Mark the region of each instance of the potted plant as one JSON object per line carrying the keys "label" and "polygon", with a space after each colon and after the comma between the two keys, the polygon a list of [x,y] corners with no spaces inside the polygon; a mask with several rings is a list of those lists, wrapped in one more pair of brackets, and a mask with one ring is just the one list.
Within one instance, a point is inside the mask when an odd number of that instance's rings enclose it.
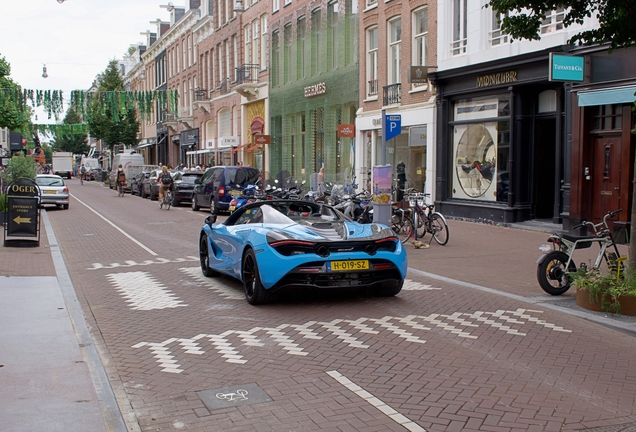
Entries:
{"label": "potted plant", "polygon": [[0,192],[0,225],[4,224],[6,219],[6,215],[8,203],[8,197],[6,193],[2,192]]}
{"label": "potted plant", "polygon": [[587,271],[580,269],[570,274],[572,280],[572,284],[577,287],[576,302],[578,306],[595,311],[601,311],[618,314],[636,316],[636,270],[632,269],[624,269],[622,273],[612,272],[609,274],[603,274],[597,270]]}

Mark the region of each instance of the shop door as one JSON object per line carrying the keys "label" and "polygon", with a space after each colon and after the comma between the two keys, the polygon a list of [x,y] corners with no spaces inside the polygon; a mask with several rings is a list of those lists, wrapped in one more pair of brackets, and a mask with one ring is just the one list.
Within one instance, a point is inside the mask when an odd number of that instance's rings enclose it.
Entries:
{"label": "shop door", "polygon": [[535,125],[535,133],[534,174],[532,215],[534,219],[549,219],[553,218],[555,213],[554,203],[556,184],[556,152],[561,150],[557,149],[556,134],[556,120],[553,116],[546,118],[537,118]]}
{"label": "shop door", "polygon": [[620,137],[601,137],[594,140],[593,178],[593,218],[595,222],[599,222],[607,212],[618,209],[620,200],[621,154],[622,147]]}

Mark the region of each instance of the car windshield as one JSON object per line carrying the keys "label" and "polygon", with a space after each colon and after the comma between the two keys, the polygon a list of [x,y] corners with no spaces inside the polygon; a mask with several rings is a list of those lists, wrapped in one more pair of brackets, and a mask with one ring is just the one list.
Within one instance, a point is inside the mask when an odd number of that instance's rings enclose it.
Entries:
{"label": "car windshield", "polygon": [[317,222],[331,222],[340,220],[339,216],[334,212],[331,208],[312,203],[302,202],[297,203],[283,202],[271,202],[273,203],[263,204],[258,207],[247,208],[235,221],[234,225],[254,223],[261,223],[287,225],[295,223],[304,224],[314,224]]}
{"label": "car windshield", "polygon": [[64,182],[61,178],[47,177],[37,177],[36,179],[36,183],[40,186],[64,186]]}
{"label": "car windshield", "polygon": [[226,184],[231,185],[237,185],[241,187],[245,187],[250,184],[254,184],[258,181],[259,177],[259,173],[257,169],[253,168],[237,167],[228,167],[226,171]]}
{"label": "car windshield", "polygon": [[200,175],[194,175],[182,174],[179,179],[182,180],[183,183],[194,184],[197,179],[201,177]]}

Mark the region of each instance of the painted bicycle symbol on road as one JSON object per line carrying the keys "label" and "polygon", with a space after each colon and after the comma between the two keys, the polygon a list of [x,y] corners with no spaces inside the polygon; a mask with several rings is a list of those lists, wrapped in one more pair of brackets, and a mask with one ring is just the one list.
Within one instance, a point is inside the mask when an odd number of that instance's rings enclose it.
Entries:
{"label": "painted bicycle symbol on road", "polygon": [[240,389],[235,392],[229,393],[217,393],[216,395],[217,399],[232,401],[245,400],[247,400],[248,391],[247,391],[243,389]]}

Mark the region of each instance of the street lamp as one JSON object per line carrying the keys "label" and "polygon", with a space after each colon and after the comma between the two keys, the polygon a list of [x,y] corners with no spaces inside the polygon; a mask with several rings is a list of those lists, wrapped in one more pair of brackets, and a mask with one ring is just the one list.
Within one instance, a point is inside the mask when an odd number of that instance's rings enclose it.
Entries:
{"label": "street lamp", "polygon": [[[45,64],[44,63],[42,77],[44,78],[48,78],[47,69]],[[65,0],[61,0],[63,1]]]}

